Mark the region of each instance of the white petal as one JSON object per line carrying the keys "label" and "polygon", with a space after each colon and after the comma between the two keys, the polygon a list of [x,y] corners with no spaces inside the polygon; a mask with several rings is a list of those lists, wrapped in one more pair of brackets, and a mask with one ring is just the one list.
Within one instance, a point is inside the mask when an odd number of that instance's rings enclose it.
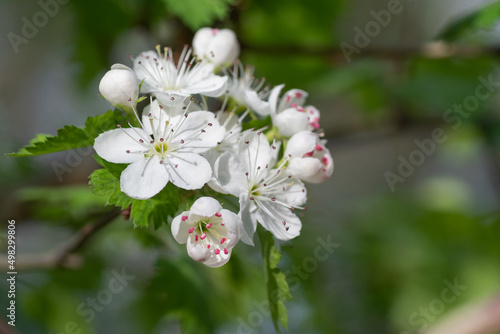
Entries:
{"label": "white petal", "polygon": [[290,161],[286,171],[291,175],[293,175],[302,180],[309,178],[315,175],[319,171],[320,171],[323,165],[318,159],[311,157],[307,157],[303,158],[292,158]]}
{"label": "white petal", "polygon": [[249,107],[255,111],[258,114],[262,116],[266,116],[270,114],[271,112],[270,103],[266,101],[261,100],[258,96],[257,92],[253,90],[246,90],[243,94],[245,100]]}
{"label": "white petal", "polygon": [[212,253],[211,257],[204,262],[202,263],[211,268],[216,268],[221,266],[225,264],[229,261],[231,254],[231,250],[228,250],[228,254],[224,254],[224,252],[222,252],[218,255],[216,255]]}
{"label": "white petal", "polygon": [[181,244],[185,244],[187,242],[189,234],[188,232],[190,227],[186,222],[182,221],[182,217],[184,216],[188,216],[189,212],[188,211],[184,211],[179,215],[177,216],[172,220],[171,227],[172,234],[174,238],[177,242]]}
{"label": "white petal", "polygon": [[307,153],[312,152],[315,148],[318,137],[317,135],[309,131],[302,131],[293,135],[288,141],[287,146],[285,152],[285,156],[290,156],[294,158],[299,158],[303,156]]}
{"label": "white petal", "polygon": [[255,214],[255,207],[252,201],[251,202],[246,194],[242,194],[239,199],[240,206],[240,210],[239,215],[243,223],[243,228],[241,232],[241,241],[245,243],[254,246],[253,240],[253,236],[255,232],[257,226],[257,222]]}
{"label": "white petal", "polygon": [[256,211],[255,216],[260,224],[274,235],[277,239],[284,240],[290,240],[300,235],[302,224],[299,218],[289,209],[276,203],[264,202],[260,204],[264,208],[260,208]]}
{"label": "white petal", "polygon": [[176,142],[178,142],[182,139],[185,143],[181,147],[195,153],[203,153],[214,147],[224,138],[225,132],[225,128],[220,125],[212,112],[204,111],[194,111],[196,112],[189,113],[183,121],[181,126],[175,131]]}
{"label": "white petal", "polygon": [[258,135],[256,132],[248,131],[241,136],[239,147],[240,155],[239,153],[239,158],[243,167],[249,174],[249,179],[256,181],[260,180],[262,173],[265,173],[266,165],[270,168],[273,168],[270,164],[273,158],[272,149],[265,135]]}
{"label": "white petal", "polygon": [[277,108],[278,98],[280,93],[284,86],[284,84],[283,84],[276,86],[271,90],[268,101],[269,101],[270,109],[271,114],[274,115],[278,112]]}
{"label": "white petal", "polygon": [[183,106],[184,101],[190,96],[190,93],[185,92],[181,91],[168,90],[166,91],[158,90],[154,90],[152,91],[151,91],[161,104],[165,106],[172,107],[176,107]]}
{"label": "white petal", "polygon": [[206,159],[195,153],[178,153],[176,154],[170,154],[168,160],[168,164],[166,164],[170,174],[171,182],[177,186],[186,190],[199,189],[212,178],[212,171],[210,165]]}
{"label": "white petal", "polygon": [[301,206],[306,203],[307,199],[307,192],[305,187],[303,183],[299,180],[295,178],[290,179],[294,183],[290,186],[286,186],[286,191],[276,193],[276,198],[281,202],[285,203],[290,206]]}
{"label": "white petal", "polygon": [[278,114],[273,118],[273,123],[278,129],[280,133],[285,136],[289,137],[301,131],[305,131],[309,129],[309,124],[307,115],[303,112],[299,112],[299,111],[293,108],[288,108]]}
{"label": "white petal", "polygon": [[278,111],[279,111],[283,110],[289,107],[293,104],[299,106],[303,106],[308,95],[308,93],[307,92],[300,89],[291,89],[284,94],[280,101],[280,106],[279,104]]}
{"label": "white petal", "polygon": [[227,230],[227,236],[230,240],[227,246],[231,248],[234,247],[239,240],[242,233],[243,228],[243,224],[239,216],[232,212],[223,208],[220,212],[222,220],[224,223]]}
{"label": "white petal", "polygon": [[217,159],[214,165],[214,175],[218,185],[226,191],[231,194],[238,197],[241,193],[248,192],[248,180],[243,169],[235,155],[229,152],[225,152]]}
{"label": "white petal", "polygon": [[189,256],[194,260],[198,262],[205,262],[210,259],[211,255],[211,250],[204,247],[199,243],[191,243],[189,238],[187,245],[187,251]]}
{"label": "white petal", "polygon": [[144,160],[144,155],[139,153],[127,153],[127,151],[136,152],[148,151],[147,145],[139,142],[140,138],[147,143],[150,137],[146,132],[139,128],[122,128],[108,131],[102,133],[95,139],[94,148],[99,156],[110,162],[117,163],[130,163],[135,161]]}
{"label": "white petal", "polygon": [[221,206],[219,202],[213,198],[211,197],[201,197],[196,200],[191,207],[190,212],[190,214],[194,214],[205,217],[210,217],[214,216],[217,212],[221,210]]}
{"label": "white petal", "polygon": [[192,83],[187,86],[182,88],[181,92],[185,93],[194,94],[200,94],[211,97],[218,97],[222,95],[226,91],[227,87],[227,76],[222,76],[213,75],[208,78],[198,81]]}
{"label": "white petal", "polygon": [[137,199],[147,199],[152,197],[162,190],[165,187],[169,180],[169,175],[164,165],[160,164],[160,161],[157,155],[149,158],[136,161],[127,167],[121,174],[120,181],[121,190],[130,197]]}
{"label": "white petal", "polygon": [[334,168],[334,162],[328,150],[329,149],[323,148],[323,152],[321,160],[323,161],[327,161],[327,162],[326,166],[324,163],[323,168],[322,168],[315,174],[309,177],[303,178],[303,181],[311,183],[320,183],[325,181],[332,175]]}

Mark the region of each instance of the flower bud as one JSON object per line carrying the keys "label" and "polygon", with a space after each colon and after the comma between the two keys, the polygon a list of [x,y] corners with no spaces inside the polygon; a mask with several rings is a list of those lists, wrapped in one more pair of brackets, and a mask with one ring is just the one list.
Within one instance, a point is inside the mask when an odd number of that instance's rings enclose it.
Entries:
{"label": "flower bud", "polygon": [[276,115],[273,120],[273,124],[277,127],[280,134],[287,137],[290,137],[297,133],[301,131],[305,131],[309,129],[309,122],[307,114],[294,108],[288,108],[281,112]]}
{"label": "flower bud", "polygon": [[217,29],[205,27],[200,29],[196,32],[192,43],[195,54],[200,58],[205,58],[213,63],[217,67],[233,63],[239,56],[240,47],[236,35],[232,30],[226,29]]}
{"label": "flower bud", "polygon": [[99,87],[100,92],[105,99],[113,106],[128,110],[135,106],[139,93],[139,81],[134,71],[125,65],[119,64],[115,64],[111,68],[103,77],[100,82]]}
{"label": "flower bud", "polygon": [[329,151],[325,146],[325,140],[320,140],[317,135],[309,131],[302,131],[292,136],[287,144],[285,155],[289,157],[289,162],[287,170],[288,173],[295,176],[305,182],[314,183],[320,183],[326,180],[332,175],[334,166],[333,160]]}

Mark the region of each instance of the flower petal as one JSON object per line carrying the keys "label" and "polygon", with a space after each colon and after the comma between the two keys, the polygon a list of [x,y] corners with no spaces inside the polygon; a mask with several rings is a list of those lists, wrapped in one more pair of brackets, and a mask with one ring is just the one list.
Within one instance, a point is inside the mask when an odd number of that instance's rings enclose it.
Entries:
{"label": "flower petal", "polygon": [[169,172],[171,182],[177,186],[186,190],[199,189],[212,178],[212,171],[210,165],[206,159],[195,153],[173,153],[169,154],[168,163],[165,165]]}
{"label": "flower petal", "polygon": [[160,164],[160,159],[156,156],[152,156],[152,157],[139,160],[134,162],[123,171],[120,178],[120,186],[122,191],[130,197],[137,199],[148,199],[152,197],[162,190],[169,181],[169,175],[164,165]]}
{"label": "flower petal", "polygon": [[320,171],[323,166],[319,159],[311,157],[307,157],[303,158],[292,158],[289,162],[287,169],[287,173],[293,175],[302,180],[309,178],[315,175],[319,171]]}
{"label": "flower petal", "polygon": [[186,216],[190,213],[186,211],[184,212],[183,212],[172,220],[171,227],[172,234],[174,238],[177,242],[181,244],[185,244],[187,242],[189,234],[189,224],[186,224],[182,219],[183,216]]}
{"label": "flower petal", "polygon": [[283,240],[289,240],[299,236],[302,225],[300,220],[290,209],[278,204],[266,202],[261,202],[259,205],[259,209],[255,212],[255,216],[258,222],[278,239]]}
{"label": "flower petal", "polygon": [[[248,190],[248,180],[238,160],[235,155],[229,152],[225,152],[217,159],[214,165],[214,173],[216,185],[218,187],[222,187],[226,191],[234,196],[238,196]],[[218,190],[213,188],[214,190]]]}
{"label": "flower petal", "polygon": [[257,227],[257,223],[256,216],[252,213],[255,209],[254,205],[249,199],[247,194],[242,194],[239,199],[240,206],[240,210],[239,215],[243,223],[243,227],[241,236],[240,240],[249,245],[254,245],[253,240],[253,236]]}
{"label": "flower petal", "polygon": [[233,248],[239,240],[242,233],[243,228],[243,224],[240,217],[234,213],[226,209],[222,209],[220,212],[223,221],[227,230],[227,236],[230,241],[227,246]]}
{"label": "flower petal", "polygon": [[288,137],[292,136],[297,133],[301,131],[305,131],[309,129],[309,121],[306,113],[298,111],[294,108],[289,108],[277,114],[273,119],[273,123],[278,129],[281,134]]}
{"label": "flower petal", "polygon": [[127,153],[127,151],[132,152],[137,152],[148,151],[147,144],[141,144],[138,140],[148,141],[150,137],[146,132],[139,128],[122,128],[108,131],[102,133],[95,139],[94,148],[99,156],[110,162],[117,163],[130,163],[144,159],[144,155],[139,153]]}
{"label": "flower petal", "polygon": [[202,262],[203,263],[209,260],[211,256],[211,250],[205,247],[204,247],[199,243],[192,243],[190,239],[188,240],[187,247],[187,251],[189,256],[194,260],[198,262]]}
{"label": "flower petal", "polygon": [[183,93],[196,94],[200,94],[211,97],[218,97],[222,95],[226,91],[227,85],[227,77],[223,76],[211,75],[211,76],[203,80],[196,81],[182,88],[181,92]]}
{"label": "flower petal", "polygon": [[293,158],[299,158],[310,152],[312,152],[315,148],[318,137],[317,135],[309,131],[302,131],[293,135],[288,141],[287,146],[285,152],[285,156],[290,156]]}
{"label": "flower petal", "polygon": [[175,133],[176,141],[184,140],[184,143],[182,147],[194,153],[203,153],[218,145],[216,144],[223,139],[225,134],[225,128],[220,125],[212,112],[206,111],[196,111],[188,114],[183,121],[180,117],[179,120],[183,123],[176,129]]}
{"label": "flower petal", "polygon": [[191,207],[190,212],[190,214],[194,214],[205,217],[210,217],[214,216],[217,212],[221,210],[222,207],[218,201],[211,197],[201,197],[196,200]]}

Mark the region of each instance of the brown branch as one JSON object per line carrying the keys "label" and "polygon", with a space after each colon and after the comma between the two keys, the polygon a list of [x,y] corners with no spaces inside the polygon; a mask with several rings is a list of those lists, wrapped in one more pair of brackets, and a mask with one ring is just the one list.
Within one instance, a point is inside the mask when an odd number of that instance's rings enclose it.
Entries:
{"label": "brown branch", "polygon": [[[94,223],[88,224],[84,226],[73,236],[66,242],[56,247],[52,250],[48,252],[40,254],[22,255],[16,256],[16,271],[31,270],[41,270],[52,269],[59,266],[70,268],[76,268],[80,266],[82,262],[81,257],[75,253],[84,247],[93,236],[100,230],[111,222],[120,215],[121,211],[117,208],[104,214]],[[7,270],[8,265],[6,256],[0,256],[0,269]]]}

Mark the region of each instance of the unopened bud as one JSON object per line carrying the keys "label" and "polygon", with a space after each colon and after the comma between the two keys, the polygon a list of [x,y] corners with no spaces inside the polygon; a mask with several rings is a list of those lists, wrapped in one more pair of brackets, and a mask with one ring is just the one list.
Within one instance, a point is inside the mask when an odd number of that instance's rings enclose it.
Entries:
{"label": "unopened bud", "polygon": [[198,30],[193,39],[193,45],[194,53],[198,55],[198,57],[207,59],[207,60],[212,62],[216,67],[233,63],[239,57],[240,47],[236,35],[231,29],[217,29],[205,27]]}

